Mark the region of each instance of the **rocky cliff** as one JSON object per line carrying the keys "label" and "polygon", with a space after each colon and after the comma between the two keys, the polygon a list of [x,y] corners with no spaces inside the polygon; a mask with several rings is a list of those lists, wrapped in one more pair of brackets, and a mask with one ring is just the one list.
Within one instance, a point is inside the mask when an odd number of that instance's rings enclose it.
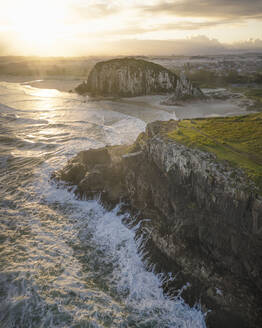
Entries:
{"label": "rocky cliff", "polygon": [[[149,251],[155,256],[153,260],[157,262],[160,270],[179,272],[175,287],[190,281],[191,287],[183,292],[182,296],[191,304],[200,300],[205,309],[212,309],[207,318],[208,326],[214,328],[240,328],[261,327],[262,323],[261,299],[262,295],[262,203],[261,190],[255,178],[251,178],[246,170],[234,165],[231,160],[225,161],[220,159],[216,153],[186,142],[180,135],[186,136],[186,129],[191,129],[189,134],[191,138],[197,124],[203,126],[205,121],[190,121],[194,128],[177,121],[155,122],[148,125],[145,133],[141,134],[132,146],[117,146],[81,152],[69,162],[65,168],[54,174],[55,178],[77,186],[76,191],[77,195],[91,198],[100,193],[103,203],[112,206],[122,200],[128,205],[127,209],[133,213],[137,213],[138,217],[150,219],[143,221],[141,228],[149,240]],[[262,117],[252,115],[248,119],[261,128]],[[213,141],[217,147],[217,141],[210,135],[209,148]],[[222,125],[218,118],[217,125]]]}
{"label": "rocky cliff", "polygon": [[201,89],[193,85],[191,81],[187,78],[183,71],[181,72],[178,80],[177,83],[175,91],[165,100],[162,103],[166,105],[176,105],[178,102],[183,101],[187,101],[199,99],[204,99],[206,98]]}
{"label": "rocky cliff", "polygon": [[88,80],[77,87],[76,91],[81,94],[87,93],[94,96],[127,97],[157,94],[167,94],[175,92],[174,96],[181,96],[185,97],[186,95],[191,96],[198,94],[197,89],[192,86],[187,79],[180,80],[174,73],[163,67],[157,64],[139,59],[129,58],[124,58],[122,59],[115,59],[97,63],[88,76]]}

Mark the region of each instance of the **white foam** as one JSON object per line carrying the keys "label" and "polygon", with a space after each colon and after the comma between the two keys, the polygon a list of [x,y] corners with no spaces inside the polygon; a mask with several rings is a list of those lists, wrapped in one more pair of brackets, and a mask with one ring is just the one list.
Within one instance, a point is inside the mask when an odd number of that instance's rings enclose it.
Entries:
{"label": "white foam", "polygon": [[[74,317],[74,323],[78,323],[83,319],[88,320],[90,327],[104,327],[108,321],[112,327],[128,327],[130,323],[135,326],[190,328],[205,328],[204,314],[196,308],[190,308],[179,298],[170,299],[164,293],[161,287],[164,277],[146,269],[142,260],[143,238],[136,240],[136,228],[127,227],[123,222],[124,215],[117,215],[117,209],[109,212],[102,207],[98,200],[90,201],[81,201],[76,199],[73,193],[58,187],[50,179],[51,173],[64,165],[67,159],[81,150],[100,147],[107,144],[131,143],[145,127],[145,122],[138,118],[111,110],[99,108],[100,104],[74,102],[66,100],[57,92],[49,98],[54,100],[47,104],[44,94],[27,94],[34,89],[11,84],[12,93],[27,92],[21,99],[22,115],[24,119],[35,119],[35,115],[53,123],[63,122],[67,124],[72,132],[72,138],[64,141],[54,150],[40,149],[44,162],[40,167],[34,167],[35,181],[26,185],[27,201],[18,204],[23,210],[14,214],[24,216],[21,220],[21,224],[29,224],[32,235],[17,240],[26,250],[28,261],[18,261],[14,264],[10,263],[10,270],[16,270],[20,273],[11,283],[6,305],[10,307],[6,313],[18,313],[24,326],[33,327],[31,320],[38,310],[42,326],[55,327],[71,327],[71,323],[54,323],[62,312]],[[91,269],[84,271],[82,262],[74,255],[73,243],[79,248],[84,244],[88,253]],[[8,327],[15,327],[15,322],[10,316],[6,320]],[[34,126],[36,135],[41,134],[40,127]],[[57,126],[57,140],[61,139],[59,126]],[[40,98],[38,106],[34,98]],[[52,135],[56,136],[56,131],[52,129]],[[95,277],[101,285],[95,283]],[[18,311],[15,307],[23,309]],[[31,124],[28,120],[25,124]],[[93,125],[97,124],[97,130]]]}
{"label": "white foam", "polygon": [[162,285],[163,281],[163,275],[154,273],[153,271],[147,271],[142,261],[143,245],[143,236],[137,240],[135,237],[138,226],[133,228],[125,226],[123,222],[124,215],[117,215],[118,207],[114,210],[103,214],[91,222],[93,229],[93,241],[96,245],[105,255],[104,262],[110,261],[114,263],[114,269],[111,283],[115,284],[118,293],[124,295],[126,304],[142,314],[140,315],[152,316],[156,320],[164,327],[205,327],[205,325],[202,313],[195,308],[189,308],[180,297],[172,300],[163,293]]}
{"label": "white foam", "polygon": [[[40,181],[38,191],[43,199],[51,203],[58,202],[71,208],[71,218],[74,222],[74,231],[82,231],[81,240],[84,243],[91,244],[99,253],[99,257],[96,257],[96,263],[103,267],[111,266],[112,270],[108,277],[104,273],[104,278],[125,305],[134,321],[141,322],[147,321],[155,327],[205,328],[205,315],[197,308],[191,308],[179,297],[171,299],[164,294],[162,287],[164,276],[147,270],[142,260],[143,244],[143,237],[136,240],[136,231],[138,227],[131,228],[126,226],[122,221],[126,215],[117,215],[118,207],[111,211],[107,211],[100,205],[99,200],[89,201],[81,201],[76,199],[73,193],[62,188],[58,190],[55,185],[48,183],[46,178]],[[74,238],[80,238],[76,234]],[[89,239],[91,232],[92,240]]]}

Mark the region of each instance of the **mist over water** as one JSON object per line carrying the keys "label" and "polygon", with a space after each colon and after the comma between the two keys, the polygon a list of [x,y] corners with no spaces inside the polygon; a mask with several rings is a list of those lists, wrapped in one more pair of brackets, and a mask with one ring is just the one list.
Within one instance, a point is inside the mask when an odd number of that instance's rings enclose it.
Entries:
{"label": "mist over water", "polygon": [[164,295],[161,285],[165,277],[146,270],[142,260],[143,246],[143,238],[136,239],[136,227],[127,226],[124,222],[128,214],[118,214],[117,208],[108,213],[97,200],[91,201],[79,201],[66,189],[57,187],[50,179],[51,173],[64,165],[68,159],[81,150],[115,144],[131,143],[144,128],[149,120],[177,118],[174,110],[149,107],[141,114],[141,105],[128,104],[121,110],[120,105],[113,102],[93,102],[78,96],[53,90],[37,89],[23,85],[1,82],[0,87],[0,224],[0,328],[39,327],[148,327],[205,328],[204,315],[200,310],[187,306],[180,297],[171,299]]}

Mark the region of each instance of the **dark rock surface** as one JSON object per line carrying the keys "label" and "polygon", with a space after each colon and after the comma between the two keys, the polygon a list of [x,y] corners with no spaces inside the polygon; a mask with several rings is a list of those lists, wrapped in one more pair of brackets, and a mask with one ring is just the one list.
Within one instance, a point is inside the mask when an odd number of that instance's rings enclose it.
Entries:
{"label": "dark rock surface", "polygon": [[126,97],[159,94],[165,94],[174,92],[176,88],[178,77],[172,72],[160,65],[139,59],[129,58],[123,58],[121,59],[115,59],[97,63],[90,73],[87,81],[79,85],[76,89],[78,93],[83,94],[87,93],[93,96]]}
{"label": "dark rock surface", "polygon": [[71,185],[77,185],[76,192],[80,197],[84,196],[91,198],[99,193],[104,204],[113,206],[122,200],[126,203],[129,211],[138,214],[138,218],[151,219],[143,221],[142,228],[149,238],[148,246],[152,261],[157,263],[158,270],[180,272],[174,286],[164,286],[167,290],[180,287],[188,281],[192,285],[181,294],[190,305],[200,300],[204,310],[211,309],[207,317],[208,328],[241,328],[262,327],[262,203],[262,199],[241,170],[233,168],[227,163],[217,162],[214,155],[195,149],[191,149],[168,138],[167,132],[176,127],[177,121],[155,122],[148,125],[146,132],[141,134],[133,146],[117,146],[81,152],[69,162],[65,168],[54,174],[55,180],[62,180]]}
{"label": "dark rock surface", "polygon": [[193,85],[193,84],[186,76],[182,71],[177,82],[176,88],[173,94],[163,101],[162,104],[167,105],[178,105],[182,102],[196,100],[202,100],[207,99],[207,98],[201,90],[201,89]]}
{"label": "dark rock surface", "polygon": [[82,84],[75,89],[79,94],[88,93],[93,96],[127,97],[156,94],[164,94],[169,93],[175,90],[177,83],[177,76],[167,69],[157,64],[139,59],[129,58],[125,58],[121,59],[114,59],[107,61],[97,63],[90,73],[87,82]]}

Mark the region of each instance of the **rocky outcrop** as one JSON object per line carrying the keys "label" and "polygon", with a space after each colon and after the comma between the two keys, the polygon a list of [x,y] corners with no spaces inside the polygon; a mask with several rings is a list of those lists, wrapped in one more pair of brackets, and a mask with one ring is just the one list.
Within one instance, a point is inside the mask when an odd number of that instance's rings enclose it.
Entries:
{"label": "rocky outcrop", "polygon": [[132,146],[117,146],[81,152],[69,162],[65,168],[54,174],[55,179],[65,181],[70,185],[77,185],[76,192],[79,196],[92,198],[99,193],[104,203],[112,206],[123,200],[129,211],[137,213],[138,217],[150,219],[142,221],[141,228],[149,240],[150,249],[161,270],[179,272],[176,284],[190,282],[191,287],[183,292],[182,296],[191,304],[200,300],[205,309],[212,309],[207,318],[208,326],[214,328],[249,328],[262,326],[262,310],[261,306],[262,288],[262,199],[255,186],[246,176],[244,172],[224,162],[218,162],[213,154],[185,146],[168,137],[168,132],[175,129],[178,123],[174,121],[167,122],[155,122],[148,125],[146,132],[141,134]]}
{"label": "rocky outcrop", "polygon": [[121,59],[115,59],[97,63],[90,73],[87,82],[77,87],[76,90],[82,93],[88,93],[94,96],[129,97],[136,96],[168,93],[174,91],[177,83],[177,76],[167,69],[157,64],[139,59],[129,58],[125,58]]}
{"label": "rocky outcrop", "polygon": [[182,71],[177,82],[177,85],[175,91],[172,95],[162,102],[163,104],[168,105],[175,105],[179,102],[184,101],[189,101],[202,99],[206,99],[206,97],[200,89],[192,84],[192,82],[188,79],[184,73]]}
{"label": "rocky outcrop", "polygon": [[90,73],[87,81],[79,85],[76,89],[78,93],[83,94],[87,93],[93,96],[114,97],[128,97],[148,95],[159,94],[167,94],[174,93],[173,97],[181,99],[187,96],[190,97],[199,95],[203,95],[199,89],[194,87],[186,78],[180,80],[174,73],[163,67],[157,64],[139,59],[129,58],[125,58],[121,59],[115,59],[97,63]]}

